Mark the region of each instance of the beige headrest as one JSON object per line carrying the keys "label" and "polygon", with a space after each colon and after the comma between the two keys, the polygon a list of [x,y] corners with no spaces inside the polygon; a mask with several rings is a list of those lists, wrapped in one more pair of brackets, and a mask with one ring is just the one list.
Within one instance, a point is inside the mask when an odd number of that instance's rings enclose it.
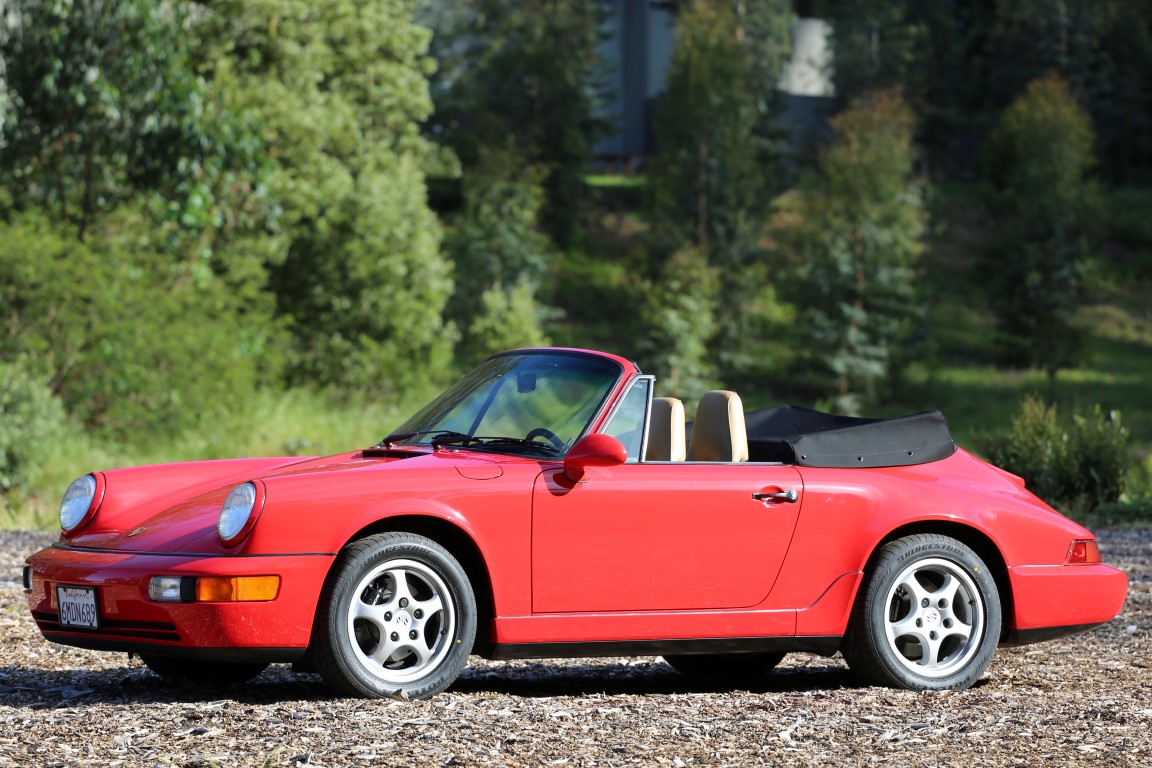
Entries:
{"label": "beige headrest", "polygon": [[692,461],[742,462],[748,460],[748,446],[743,408],[739,396],[734,392],[723,390],[714,390],[704,394],[699,403],[686,459]]}
{"label": "beige headrest", "polygon": [[678,399],[667,397],[653,398],[651,409],[648,442],[645,459],[649,461],[684,461],[686,456],[685,441],[685,419],[683,403]]}

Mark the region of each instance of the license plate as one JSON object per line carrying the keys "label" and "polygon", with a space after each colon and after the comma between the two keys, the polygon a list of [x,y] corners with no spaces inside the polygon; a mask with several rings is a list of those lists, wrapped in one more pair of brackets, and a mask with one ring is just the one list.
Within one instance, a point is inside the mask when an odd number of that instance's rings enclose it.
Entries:
{"label": "license plate", "polygon": [[98,616],[97,611],[95,589],[87,587],[63,586],[56,586],[60,623],[65,626],[75,626],[93,628],[98,628]]}

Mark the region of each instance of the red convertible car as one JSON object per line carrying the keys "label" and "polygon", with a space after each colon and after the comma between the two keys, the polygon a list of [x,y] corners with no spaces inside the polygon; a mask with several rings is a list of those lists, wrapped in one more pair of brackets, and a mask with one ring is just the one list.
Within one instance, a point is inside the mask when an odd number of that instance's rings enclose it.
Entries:
{"label": "red convertible car", "polygon": [[28,558],[23,577],[28,605],[44,637],[56,643],[135,654],[164,678],[233,680],[249,678],[274,661],[317,671],[335,691],[354,696],[428,697],[449,687],[472,653],[492,659],[659,654],[679,671],[745,681],[767,673],[788,652],[842,653],[862,681],[911,689],[948,689],[969,687],[984,673],[998,644],[1031,643],[1087,630],[1115,617],[1126,598],[1126,575],[1102,563],[1093,535],[1028,493],[1021,480],[957,449],[939,412],[892,419],[855,419],[786,406],[745,414],[738,396],[725,390],[704,394],[687,429],[681,401],[653,397],[654,379],[624,357],[582,350],[528,348],[491,357],[374,447],[334,456],[209,461],[93,472],[73,482],[62,500],[60,541]]}

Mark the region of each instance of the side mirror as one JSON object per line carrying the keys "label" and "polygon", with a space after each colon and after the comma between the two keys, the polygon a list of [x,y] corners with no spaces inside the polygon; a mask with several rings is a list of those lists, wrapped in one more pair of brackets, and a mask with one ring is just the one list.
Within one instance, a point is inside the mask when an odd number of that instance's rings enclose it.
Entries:
{"label": "side mirror", "polygon": [[563,463],[566,477],[573,482],[580,482],[584,476],[586,467],[603,467],[620,465],[627,461],[627,450],[621,441],[606,434],[590,434],[575,443],[565,456]]}

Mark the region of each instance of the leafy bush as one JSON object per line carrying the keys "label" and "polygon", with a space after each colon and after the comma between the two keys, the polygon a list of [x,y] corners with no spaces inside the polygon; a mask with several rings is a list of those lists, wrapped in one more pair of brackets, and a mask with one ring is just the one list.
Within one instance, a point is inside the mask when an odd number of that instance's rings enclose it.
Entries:
{"label": "leafy bush", "polygon": [[1029,490],[1050,504],[1073,516],[1081,516],[1105,504],[1116,502],[1121,497],[1128,468],[1127,444],[1128,432],[1121,424],[1119,413],[1115,411],[1105,413],[1097,404],[1086,414],[1074,415],[1070,421],[1061,421],[1056,405],[1049,405],[1030,395],[1024,400],[1008,435],[985,439],[984,452],[991,463],[1024,478]]}
{"label": "leafy bush", "polygon": [[444,313],[462,332],[456,355],[465,365],[511,347],[544,344],[547,340],[542,328],[545,313],[537,300],[537,291],[554,258],[552,244],[537,226],[545,199],[543,168],[527,164],[513,149],[482,149],[476,165],[465,172],[463,180],[464,207],[445,243],[457,276],[454,294]]}
{"label": "leafy bush", "polygon": [[700,249],[689,246],[674,252],[665,264],[659,279],[645,290],[641,311],[646,337],[639,343],[644,368],[658,372],[660,393],[694,401],[714,385],[713,378],[715,374],[708,344],[716,332],[719,286],[717,270],[709,265],[706,257]]}
{"label": "leafy bush", "polygon": [[522,281],[509,289],[494,286],[484,291],[480,298],[481,308],[473,318],[461,347],[462,362],[468,364],[479,361],[493,354],[512,348],[549,345],[550,341],[541,329],[543,309],[535,299],[533,286],[528,281]]}
{"label": "leafy bush", "polygon": [[27,479],[28,469],[47,457],[52,445],[61,435],[66,417],[62,404],[51,392],[44,381],[35,376],[24,361],[8,362],[0,360],[0,496],[14,490],[19,491]]}
{"label": "leafy bush", "polygon": [[53,225],[31,213],[9,223],[0,223],[0,356],[9,359],[24,356],[77,420],[111,434],[146,439],[155,434],[171,435],[245,401],[261,378],[276,380],[276,333],[267,315],[212,275],[206,275],[134,241],[143,229],[127,215],[114,226],[106,219],[87,244],[62,237]]}

